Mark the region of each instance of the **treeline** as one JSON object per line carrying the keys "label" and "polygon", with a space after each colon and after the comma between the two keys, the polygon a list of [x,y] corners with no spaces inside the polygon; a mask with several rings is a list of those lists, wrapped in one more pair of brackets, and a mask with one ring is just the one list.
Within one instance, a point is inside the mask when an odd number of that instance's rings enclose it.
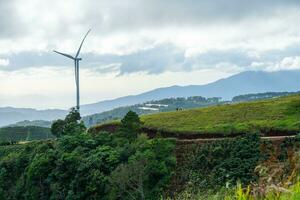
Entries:
{"label": "treeline", "polygon": [[54,138],[54,137],[51,133],[50,128],[39,127],[35,126],[27,126],[23,127],[20,126],[16,127],[8,127],[0,128],[0,143],[15,142],[21,141],[25,141],[40,140]]}
{"label": "treeline", "polygon": [[249,94],[241,95],[233,97],[232,102],[239,102],[252,101],[264,99],[268,99],[273,98],[285,96],[296,94],[300,94],[300,92],[267,92],[265,93],[261,93]]}

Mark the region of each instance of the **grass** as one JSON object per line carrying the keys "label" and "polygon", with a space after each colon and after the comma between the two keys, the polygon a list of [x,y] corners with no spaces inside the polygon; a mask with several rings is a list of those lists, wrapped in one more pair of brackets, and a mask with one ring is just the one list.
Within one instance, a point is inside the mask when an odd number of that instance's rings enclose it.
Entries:
{"label": "grass", "polygon": [[145,127],[165,131],[180,133],[192,133],[196,134],[207,133],[221,133],[226,134],[255,132],[263,130],[292,131],[300,131],[300,95],[291,95],[293,96],[284,97],[268,100],[235,104],[232,104],[185,110],[181,111],[160,113],[142,116],[141,119]]}
{"label": "grass", "polygon": [[245,188],[244,188],[239,184],[237,184],[236,188],[231,189],[227,189],[223,188],[218,192],[206,192],[206,194],[200,193],[193,194],[193,192],[189,191],[184,191],[180,194],[178,195],[177,199],[186,200],[299,200],[300,198],[300,182],[298,181],[289,187],[283,190],[277,190],[275,189],[270,191],[266,193],[264,197],[260,197],[255,194],[252,194],[249,186]]}

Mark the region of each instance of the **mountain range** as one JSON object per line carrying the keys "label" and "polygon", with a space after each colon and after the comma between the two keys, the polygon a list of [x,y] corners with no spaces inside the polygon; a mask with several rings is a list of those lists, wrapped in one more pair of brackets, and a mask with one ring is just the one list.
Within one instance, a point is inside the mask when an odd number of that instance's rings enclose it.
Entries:
{"label": "mountain range", "polygon": [[[88,115],[110,110],[119,107],[137,104],[153,100],[158,100],[166,98],[179,97],[201,96],[206,97],[220,97],[224,100],[231,100],[234,96],[252,93],[275,92],[291,92],[300,90],[300,70],[296,70],[292,71],[279,71],[275,72],[251,71],[243,72],[208,84],[202,85],[176,86],[155,89],[144,93],[117,98],[118,99],[107,100],[91,104],[81,105],[81,111],[82,115]],[[0,126],[3,126],[25,120],[52,120],[62,118],[66,115],[67,111],[55,109],[49,110],[38,110],[27,108],[18,108],[7,107],[3,108],[0,108]]]}
{"label": "mountain range", "polygon": [[234,96],[252,93],[275,92],[291,92],[300,90],[300,70],[296,70],[292,71],[279,71],[275,72],[253,71],[244,72],[204,85],[175,86],[155,89],[141,94],[128,96],[123,97],[111,100],[103,101],[96,103],[81,106],[81,111],[83,115],[87,115],[101,112],[113,109],[113,108],[141,103],[148,101],[174,97],[188,97],[192,96],[215,97],[220,97],[224,100],[231,100]]}

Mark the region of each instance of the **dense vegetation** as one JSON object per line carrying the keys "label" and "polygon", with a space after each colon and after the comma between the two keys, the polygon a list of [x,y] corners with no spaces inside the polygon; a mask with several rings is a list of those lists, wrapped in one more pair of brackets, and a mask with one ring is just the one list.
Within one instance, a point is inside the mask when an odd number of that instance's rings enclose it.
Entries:
{"label": "dense vegetation", "polygon": [[177,133],[213,133],[222,133],[227,134],[240,133],[277,131],[298,132],[300,131],[300,95],[291,95],[293,96],[282,97],[274,99],[243,103],[223,105],[197,109],[192,109],[175,112],[166,112],[157,114],[145,115],[140,118],[144,124],[144,127]]}
{"label": "dense vegetation", "polygon": [[257,180],[253,174],[259,160],[263,158],[260,151],[260,139],[258,134],[253,134],[243,137],[239,137],[233,140],[231,139],[222,140],[200,146],[192,156],[191,163],[189,171],[193,184],[200,190],[214,189],[225,186],[224,183],[228,186],[234,186],[239,181],[243,184],[248,184]]}
{"label": "dense vegetation", "polygon": [[235,139],[229,139],[206,144],[199,146],[191,157],[190,162],[187,163],[183,172],[187,178],[184,190],[177,194],[177,199],[188,200],[221,200],[226,199],[230,200],[234,199],[241,200],[252,200],[256,199],[263,200],[295,200],[300,199],[300,138],[287,138],[280,144],[273,144],[269,141],[261,141],[258,135],[248,135],[245,137],[239,137]]}
{"label": "dense vegetation", "polygon": [[21,127],[8,127],[0,128],[0,143],[11,142],[28,141],[35,140],[50,139],[55,137],[51,134],[51,133],[49,128],[38,127],[34,126],[29,126],[23,127],[19,126]]}
{"label": "dense vegetation", "polygon": [[[175,159],[175,153],[178,147],[175,150],[175,140],[159,138],[149,139],[141,131],[142,122],[135,112],[129,111],[121,121],[119,128],[112,134],[105,132],[95,132],[87,133],[77,110],[73,109],[64,119],[55,121],[51,128],[52,133],[56,136],[57,140],[37,141],[16,145],[0,146],[0,199],[75,199],[129,199],[146,199],[153,200],[165,198],[190,199],[262,199],[279,194],[289,199],[300,196],[298,178],[300,168],[298,158],[300,135],[294,138],[289,138],[276,146],[269,142],[260,140],[259,134],[250,134],[229,139],[221,140],[194,146],[192,152],[186,152],[185,158],[189,162],[183,163]],[[181,178],[182,187],[175,193],[170,190],[172,181],[175,175]],[[295,96],[287,98],[280,99],[277,101],[294,102],[299,97]],[[269,100],[262,103],[269,104]],[[292,102],[293,106],[298,105]]]}
{"label": "dense vegetation", "polygon": [[22,145],[13,145],[0,147],[0,199],[68,199],[72,200],[81,199],[158,199],[169,183],[176,161],[173,155],[174,141],[165,139],[147,139],[147,137],[136,132],[140,123],[138,116],[131,111],[122,121],[122,128],[114,134],[100,133],[95,135],[87,134],[79,131],[78,127],[82,127],[77,110],[72,110],[70,114],[63,120],[58,122],[52,127],[52,131],[62,131],[54,134],[58,136],[57,140],[27,143]]}

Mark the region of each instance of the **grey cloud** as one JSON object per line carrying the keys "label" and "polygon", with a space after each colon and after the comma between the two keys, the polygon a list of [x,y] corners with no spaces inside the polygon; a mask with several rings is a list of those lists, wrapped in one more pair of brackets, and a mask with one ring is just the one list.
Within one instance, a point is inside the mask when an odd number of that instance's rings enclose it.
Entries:
{"label": "grey cloud", "polygon": [[278,9],[286,10],[289,7],[299,7],[300,2],[295,0],[263,0],[265,1],[257,0],[248,1],[244,0],[218,0],[214,1],[196,0],[132,0],[116,1],[101,1],[93,3],[88,2],[84,10],[85,12],[85,16],[84,21],[94,27],[98,28],[99,32],[109,32],[115,30],[121,30],[125,29],[129,31],[133,29],[154,27],[155,28],[159,28],[162,26],[186,26],[204,24],[208,25],[212,23],[222,23],[227,21],[231,22],[242,20],[248,17],[256,17],[260,18],[272,16]]}
{"label": "grey cloud", "polygon": [[[158,74],[167,71],[191,71],[197,69],[205,69],[219,67],[219,64],[226,63],[228,67],[229,65],[236,66],[246,70],[251,70],[252,63],[277,63],[286,57],[293,57],[299,55],[300,48],[300,44],[294,44],[286,49],[265,51],[256,57],[252,57],[251,53],[244,49],[214,50],[188,57],[185,56],[185,50],[168,43],[169,44],[163,44],[150,48],[142,50],[126,55],[102,54],[88,53],[82,54],[81,68],[89,69],[100,73],[117,72],[121,75],[138,72],[145,72],[151,74]],[[10,61],[9,65],[1,69],[11,71],[32,67],[53,66],[73,66],[73,61],[52,52],[22,52],[17,54],[12,54],[6,57],[4,57]],[[260,66],[262,71],[266,67],[271,67],[266,65],[267,66]]]}
{"label": "grey cloud", "polygon": [[16,7],[16,0],[0,0],[0,38],[5,38],[9,37],[11,38],[20,35],[24,34],[25,30],[25,28],[20,19],[21,16],[18,16],[16,10],[15,5]]}
{"label": "grey cloud", "polygon": [[[69,34],[73,33],[74,28],[87,28],[92,27],[96,34],[108,34],[115,31],[134,31],[146,28],[160,28],[163,26],[177,26],[179,29],[188,26],[207,25],[228,22],[233,23],[236,21],[242,20],[248,17],[256,17],[260,18],[271,17],[279,9],[288,13],[288,7],[299,8],[300,1],[296,0],[254,0],[250,1],[246,0],[217,0],[213,1],[199,0],[109,0],[95,0],[91,1],[77,0],[74,4],[80,3],[81,11],[77,14],[75,18],[71,16],[59,16],[59,23],[55,26],[55,30],[47,30],[48,36],[65,37]],[[31,4],[30,0],[26,1],[18,0],[0,0],[0,38],[12,37],[14,35],[27,37],[29,33],[37,30],[27,30],[29,25],[22,21],[22,17],[16,8],[18,6],[22,7],[24,3]],[[39,16],[44,14],[37,8],[34,10],[27,10],[38,14],[31,24],[39,24]],[[53,9],[53,16],[56,16],[56,9],[63,9],[56,7],[54,2],[49,9]],[[30,26],[31,27],[39,28],[40,27]]]}

